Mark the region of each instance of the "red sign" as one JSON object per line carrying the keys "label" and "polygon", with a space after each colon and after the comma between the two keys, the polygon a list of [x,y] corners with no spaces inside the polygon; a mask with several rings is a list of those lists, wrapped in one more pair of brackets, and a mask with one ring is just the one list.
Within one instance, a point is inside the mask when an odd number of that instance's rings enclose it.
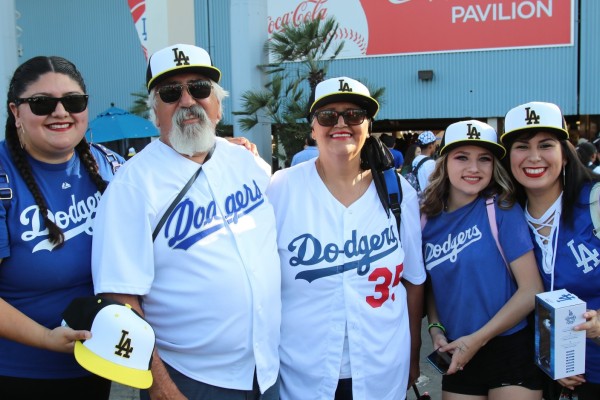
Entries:
{"label": "red sign", "polygon": [[499,49],[504,48],[562,46],[573,45],[574,7],[573,0],[304,0],[269,0],[269,18],[267,26],[269,34],[282,29],[286,23],[297,25],[304,20],[334,16],[340,25],[339,38],[345,39],[347,48],[343,57],[352,57],[397,54]]}
{"label": "red sign", "polygon": [[148,58],[146,42],[147,42],[146,21],[146,17],[145,0],[128,0],[128,3],[130,10],[141,44],[146,59]]}

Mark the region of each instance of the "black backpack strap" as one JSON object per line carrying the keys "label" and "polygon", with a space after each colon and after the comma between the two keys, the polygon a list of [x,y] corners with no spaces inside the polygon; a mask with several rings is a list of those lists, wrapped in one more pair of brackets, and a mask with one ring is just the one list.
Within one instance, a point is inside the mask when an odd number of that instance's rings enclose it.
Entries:
{"label": "black backpack strap", "polygon": [[388,196],[388,204],[389,210],[391,210],[396,220],[398,231],[399,236],[400,234],[401,212],[402,190],[400,180],[395,168],[391,168],[383,171],[384,178]]}
{"label": "black backpack strap", "polygon": [[100,144],[96,143],[91,143],[91,147],[92,146],[99,150],[104,156],[111,166],[114,175],[118,169],[121,165],[120,160],[116,157],[115,153],[106,147]]}
{"label": "black backpack strap", "polygon": [[426,161],[431,160],[431,157],[427,156],[421,160],[415,167],[412,172],[415,174],[417,174],[418,170]]}

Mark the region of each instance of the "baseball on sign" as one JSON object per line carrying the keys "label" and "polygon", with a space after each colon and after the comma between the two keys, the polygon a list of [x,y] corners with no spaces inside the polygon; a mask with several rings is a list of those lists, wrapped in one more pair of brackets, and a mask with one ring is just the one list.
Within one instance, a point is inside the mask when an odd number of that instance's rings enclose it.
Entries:
{"label": "baseball on sign", "polygon": [[269,36],[284,29],[286,25],[298,26],[305,22],[317,19],[323,20],[333,17],[338,24],[338,28],[330,51],[336,48],[340,42],[344,40],[344,48],[338,56],[342,58],[360,57],[367,54],[369,32],[367,18],[360,0],[268,0],[268,15],[267,28]]}

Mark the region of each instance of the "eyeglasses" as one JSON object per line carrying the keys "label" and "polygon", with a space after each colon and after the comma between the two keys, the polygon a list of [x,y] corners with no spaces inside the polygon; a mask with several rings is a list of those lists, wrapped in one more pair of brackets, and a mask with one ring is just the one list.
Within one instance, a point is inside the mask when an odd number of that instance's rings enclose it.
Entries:
{"label": "eyeglasses", "polygon": [[336,110],[324,110],[316,111],[314,114],[316,117],[319,124],[326,127],[330,127],[335,126],[338,121],[340,116],[342,116],[344,121],[348,126],[355,125],[359,125],[363,123],[365,119],[367,114],[366,110],[362,109],[350,109],[342,112],[334,111]]}
{"label": "eyeglasses", "polygon": [[208,81],[195,81],[193,82],[189,82],[185,84],[171,84],[160,87],[157,90],[162,101],[166,103],[174,103],[180,100],[184,86],[190,95],[197,100],[206,98],[210,96],[212,88],[212,84]]}
{"label": "eyeglasses", "polygon": [[61,102],[66,111],[70,113],[78,113],[83,112],[87,107],[89,95],[76,94],[78,95],[69,95],[58,98],[56,97],[40,96],[25,98],[19,98],[15,100],[15,104],[18,106],[25,102],[29,104],[32,113],[39,116],[43,116],[51,114],[56,108],[58,102]]}

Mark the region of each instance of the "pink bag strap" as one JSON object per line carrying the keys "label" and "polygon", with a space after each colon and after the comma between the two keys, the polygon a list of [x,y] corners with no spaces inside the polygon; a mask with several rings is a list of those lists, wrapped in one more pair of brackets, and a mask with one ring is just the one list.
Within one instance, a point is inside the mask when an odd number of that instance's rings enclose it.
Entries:
{"label": "pink bag strap", "polygon": [[[495,205],[495,195],[486,199],[486,209],[490,228],[498,249],[501,255],[510,276],[514,279],[511,269],[498,238],[498,230],[496,218]],[[421,230],[423,230],[427,222],[427,217],[425,214],[421,214],[420,220],[421,226]]]}
{"label": "pink bag strap", "polygon": [[499,241],[498,234],[498,230],[496,218],[495,207],[495,196],[491,196],[486,201],[486,207],[490,228],[498,249],[503,259],[510,276],[513,278],[512,272],[510,268],[510,265],[507,260],[501,245]]}

